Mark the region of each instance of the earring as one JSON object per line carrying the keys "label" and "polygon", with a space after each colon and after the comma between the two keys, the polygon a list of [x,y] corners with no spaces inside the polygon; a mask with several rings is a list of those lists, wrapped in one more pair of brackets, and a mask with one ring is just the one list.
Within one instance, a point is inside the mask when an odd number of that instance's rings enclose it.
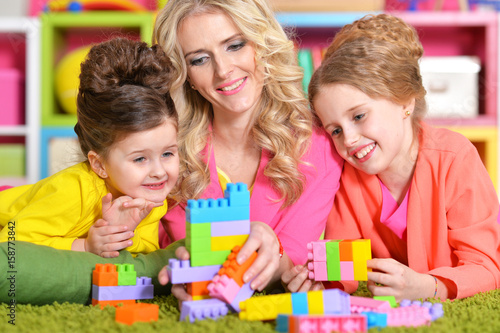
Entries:
{"label": "earring", "polygon": [[191,87],[193,90],[197,90],[196,89],[194,85],[191,85]]}
{"label": "earring", "polygon": [[405,114],[407,117],[411,115],[411,113],[408,109],[405,113]]}

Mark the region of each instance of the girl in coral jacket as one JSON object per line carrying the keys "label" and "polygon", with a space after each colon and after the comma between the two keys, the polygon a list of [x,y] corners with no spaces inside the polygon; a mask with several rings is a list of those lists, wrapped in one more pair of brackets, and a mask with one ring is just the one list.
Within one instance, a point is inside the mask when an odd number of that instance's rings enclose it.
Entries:
{"label": "girl in coral jacket", "polygon": [[[435,297],[443,299],[462,298],[500,287],[500,227],[497,221],[499,202],[492,182],[474,146],[464,136],[445,129],[434,128],[422,122],[426,108],[425,95],[418,62],[424,52],[415,30],[400,19],[384,14],[374,16],[370,15],[342,28],[328,48],[324,62],[314,75],[309,86],[309,97],[315,113],[331,137],[338,152],[346,161],[341,179],[341,185],[328,221],[325,235],[326,239],[371,239],[373,259],[368,261],[368,289],[375,295],[393,295],[397,300]],[[352,292],[355,286],[343,283],[344,290]]]}

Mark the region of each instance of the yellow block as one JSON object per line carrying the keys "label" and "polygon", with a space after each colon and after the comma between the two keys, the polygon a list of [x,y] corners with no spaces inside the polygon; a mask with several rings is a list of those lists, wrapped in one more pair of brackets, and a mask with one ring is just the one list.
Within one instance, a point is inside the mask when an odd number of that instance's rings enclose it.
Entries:
{"label": "yellow block", "polygon": [[197,296],[192,296],[192,300],[195,301],[206,299],[208,299],[212,298],[211,296],[207,295],[195,295]]}
{"label": "yellow block", "polygon": [[243,235],[222,236],[212,237],[211,238],[211,251],[218,251],[231,250],[237,245],[241,246],[245,243],[248,238],[248,234]]}
{"label": "yellow block", "polygon": [[240,303],[240,309],[239,318],[246,320],[272,320],[277,318],[278,314],[292,314],[292,304],[291,293],[281,294],[253,297],[241,302]]}
{"label": "yellow block", "polygon": [[371,250],[371,243],[370,239],[360,239],[356,240],[352,240],[352,249],[353,253],[352,254],[353,260],[354,262],[359,261],[364,261],[372,259]]}
{"label": "yellow block", "polygon": [[309,315],[321,314],[324,314],[323,290],[319,290],[317,291],[308,291],[307,296]]}

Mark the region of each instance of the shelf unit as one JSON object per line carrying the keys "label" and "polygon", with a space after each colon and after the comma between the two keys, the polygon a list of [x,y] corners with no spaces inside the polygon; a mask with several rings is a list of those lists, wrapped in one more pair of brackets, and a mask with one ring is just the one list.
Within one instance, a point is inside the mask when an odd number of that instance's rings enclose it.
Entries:
{"label": "shelf unit", "polygon": [[[479,74],[479,113],[477,117],[468,119],[462,118],[434,119],[427,118],[426,121],[435,126],[445,127],[465,135],[476,146],[494,184],[498,189],[498,150],[499,144],[497,107],[498,101],[498,22],[497,14],[492,12],[444,12],[390,12],[390,14],[401,18],[416,28],[423,46],[425,56],[450,56],[467,55],[479,57],[482,68]],[[308,48],[314,46],[323,48],[328,46],[336,33],[341,27],[370,13],[364,12],[350,12],[346,13],[330,12],[278,12],[276,16],[279,22],[286,27],[293,28],[298,47]]]}
{"label": "shelf unit", "polygon": [[[14,138],[24,142],[25,160],[25,175],[18,177],[0,176],[0,185],[18,185],[36,182],[39,178],[39,167],[40,163],[39,144],[40,123],[39,119],[40,111],[40,67],[39,63],[40,47],[40,23],[38,18],[14,17],[5,17],[0,20],[0,35],[4,41],[8,41],[8,45],[3,48],[2,52],[11,53],[6,57],[14,58],[22,59],[23,64],[14,64],[20,67],[21,72],[24,76],[24,93],[25,97],[24,110],[18,110],[24,114],[24,123],[5,125],[0,125],[0,138],[7,139]],[[25,53],[20,56],[18,52]]]}

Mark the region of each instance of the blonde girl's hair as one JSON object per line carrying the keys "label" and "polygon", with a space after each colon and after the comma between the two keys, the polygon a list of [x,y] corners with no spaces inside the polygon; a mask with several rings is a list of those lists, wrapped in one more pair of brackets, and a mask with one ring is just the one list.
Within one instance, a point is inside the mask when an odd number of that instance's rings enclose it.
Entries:
{"label": "blonde girl's hair", "polygon": [[179,201],[198,198],[211,182],[208,168],[201,153],[205,146],[210,135],[209,126],[213,118],[212,105],[196,91],[190,88],[187,78],[187,68],[177,36],[178,29],[183,20],[189,16],[202,13],[223,13],[232,19],[245,38],[251,42],[255,50],[257,65],[264,67],[265,76],[262,96],[259,107],[261,111],[256,117],[252,132],[256,145],[270,152],[271,158],[264,172],[284,201],[283,207],[293,204],[303,193],[305,178],[299,168],[302,157],[309,147],[312,130],[312,118],[301,85],[303,74],[297,63],[297,56],[293,44],[275,18],[267,0],[170,0],[160,12],[156,20],[153,38],[169,55],[173,64],[175,81],[172,83],[171,94],[179,114],[179,145],[182,158],[180,175],[181,183],[176,194]]}
{"label": "blonde girl's hair", "polygon": [[343,27],[337,34],[325,54],[325,58],[322,64],[314,74],[309,85],[309,98],[312,107],[315,96],[323,86],[336,83],[347,84],[353,86],[372,98],[384,98],[401,105],[403,105],[415,97],[415,106],[412,116],[412,121],[415,137],[417,137],[421,129],[421,121],[425,115],[426,109],[425,95],[426,91],[422,84],[422,79],[420,74],[419,61],[423,54],[423,49],[415,29],[399,18],[386,14],[368,15],[354,22]]}

